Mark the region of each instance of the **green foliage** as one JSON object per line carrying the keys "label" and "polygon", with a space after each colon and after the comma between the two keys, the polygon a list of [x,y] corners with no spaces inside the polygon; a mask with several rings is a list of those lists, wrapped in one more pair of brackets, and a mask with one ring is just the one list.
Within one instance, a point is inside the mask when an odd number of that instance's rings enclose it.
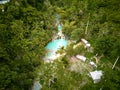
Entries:
{"label": "green foliage", "polygon": [[77,29],[75,29],[71,34],[71,39],[74,40],[78,41],[79,40],[85,36],[84,31],[83,29],[79,28]]}
{"label": "green foliage", "polygon": [[76,25],[74,25],[75,23],[75,21],[69,22],[70,21],[65,21],[65,23],[63,27],[63,34],[64,32],[67,36],[71,36],[72,30],[73,32],[76,28]]}
{"label": "green foliage", "polygon": [[[119,47],[115,46],[118,46],[119,42],[118,41],[119,35],[118,30],[120,26],[118,25],[119,19],[118,21],[119,14],[116,12],[119,12],[119,4],[115,4],[119,2],[117,0],[113,1],[114,0],[106,1],[108,0],[99,1],[101,0],[97,1],[93,0],[94,1],[90,1],[89,6],[93,7],[95,8],[92,8],[91,9],[91,16],[92,18],[90,19],[92,23],[91,22],[92,26],[90,26],[90,31],[91,37],[89,37],[89,38],[93,44],[93,45],[95,48],[95,53],[104,54],[104,55],[109,57],[113,60],[110,61],[114,62],[115,58],[120,55],[118,53]],[[94,11],[92,10],[93,9],[94,9]],[[113,47],[117,47],[115,48]],[[95,3],[97,4],[94,4]]]}
{"label": "green foliage", "polygon": [[[60,90],[64,90],[68,89],[66,90],[71,90],[75,88],[79,89],[80,87],[79,88],[79,83],[80,79],[82,79],[81,75],[77,73],[73,72],[71,72],[67,69],[69,68],[65,66],[69,64],[65,64],[62,59],[62,61],[56,61],[58,60],[54,61],[53,63],[48,63],[43,65],[41,69],[40,67],[40,73],[41,71],[40,78],[40,82],[42,85],[42,89],[53,90],[57,89]],[[65,57],[64,59],[66,59]]]}
{"label": "green foliage", "polygon": [[83,45],[80,45],[75,48],[73,48],[74,46],[74,44],[69,44],[71,45],[67,46],[66,50],[65,50],[67,55],[70,56],[68,57],[74,56],[78,54],[83,54],[81,55],[85,54],[85,50],[86,50]]}
{"label": "green foliage", "polygon": [[2,12],[5,14],[0,14],[1,18],[0,23],[0,41],[1,39],[0,46],[0,67],[1,65],[0,72],[0,89],[3,90],[9,89],[12,90],[28,90],[31,86],[33,84],[33,80],[35,79],[37,74],[36,74],[35,70],[40,64],[40,62],[45,54],[45,46],[50,39],[51,34],[49,34],[50,32],[44,28],[44,22],[42,26],[41,24],[43,23],[39,23],[44,20],[44,18],[40,11],[37,11],[37,9],[31,6],[26,2],[23,4],[27,3],[28,4],[24,7],[22,3],[24,3],[19,1],[20,2],[10,2],[10,4],[5,6],[5,12]]}
{"label": "green foliage", "polygon": [[[117,70],[112,70],[111,68],[108,68],[108,67],[106,68],[105,66],[104,71],[105,74],[104,75],[103,81],[101,82],[101,86],[102,86],[103,90],[105,90],[107,88],[111,90],[118,90],[120,88],[119,83],[120,83],[119,79],[120,79],[119,77],[119,72]],[[102,85],[103,85],[103,86]]]}
{"label": "green foliage", "polygon": [[[119,75],[119,69],[115,69],[120,67],[119,60],[114,71],[110,67],[108,69],[107,67],[103,68],[105,75],[103,80],[99,85],[95,85],[91,82],[87,83],[83,88],[79,84],[82,78],[80,74],[78,74],[71,72],[66,68],[68,65],[67,61],[64,57],[61,62],[56,62],[52,64],[40,64],[40,60],[42,60],[45,54],[45,48],[46,44],[50,41],[53,34],[57,31],[57,27],[55,27],[55,13],[59,14],[61,17],[61,21],[63,24],[63,33],[71,39],[78,41],[82,38],[85,38],[89,40],[94,49],[94,53],[98,53],[98,55],[104,54],[104,59],[108,58],[112,63],[115,61],[116,57],[120,56],[119,52],[120,50],[120,43],[119,41],[120,35],[119,31],[120,27],[120,17],[119,13],[120,1],[118,0],[60,0],[22,0],[16,1],[17,0],[12,0],[8,3],[0,6],[0,7],[4,7],[4,12],[0,11],[0,67],[1,65],[0,72],[0,90],[28,90],[32,84],[34,79],[36,78],[37,73],[35,72],[36,68],[40,67],[41,74],[40,81],[43,85],[43,89],[51,90],[55,89],[66,90],[80,89],[84,90],[88,89],[97,90],[102,87],[104,89],[117,90],[119,87],[118,83],[120,83],[118,75]],[[89,56],[85,51],[83,47],[81,46],[73,50],[73,45],[69,45],[66,50],[66,55],[69,56],[75,56],[73,55],[84,53]],[[53,79],[52,78],[55,72],[54,83],[49,84],[49,79]],[[87,25],[88,20],[89,24],[87,30],[87,35],[85,32]]]}
{"label": "green foliage", "polygon": [[96,45],[95,50],[96,54],[97,52],[101,54],[102,54],[102,53],[106,55],[110,56],[110,52],[112,51],[111,48],[112,50],[113,43],[115,40],[115,38],[111,36],[108,36],[98,39],[97,43],[94,45]]}
{"label": "green foliage", "polygon": [[73,45],[71,44],[68,46],[67,47],[66,51],[68,56],[72,56],[75,55],[74,52]]}
{"label": "green foliage", "polygon": [[120,88],[119,84],[120,80],[119,82],[120,77],[119,79],[119,74],[120,70],[119,72],[117,68],[116,67],[113,71],[112,66],[110,62],[111,61],[108,61],[105,57],[105,61],[101,63],[103,65],[98,66],[97,70],[98,69],[103,70],[103,75],[100,82],[96,84],[95,84],[92,82],[87,83],[87,84],[82,87],[82,90],[90,89],[95,90],[101,89],[104,90],[108,89],[109,90],[118,90]]}

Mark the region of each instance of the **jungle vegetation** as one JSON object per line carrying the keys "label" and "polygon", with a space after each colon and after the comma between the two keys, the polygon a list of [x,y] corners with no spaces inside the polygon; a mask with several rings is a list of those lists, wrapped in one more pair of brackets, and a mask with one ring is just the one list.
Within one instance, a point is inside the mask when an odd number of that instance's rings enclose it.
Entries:
{"label": "jungle vegetation", "polygon": [[[118,0],[10,0],[10,2],[5,4],[0,4],[0,90],[29,90],[33,84],[34,79],[38,76],[36,72],[38,67],[42,73],[40,77],[40,83],[42,84],[43,90],[99,90],[100,88],[103,90],[119,90],[120,86],[120,59],[113,70],[111,66],[115,63],[116,58],[120,56],[120,1]],[[67,55],[61,59],[61,62],[57,61],[52,64],[43,64],[43,58],[46,52],[45,47],[47,43],[51,41],[51,37],[58,31],[56,25],[55,18],[56,13],[60,15],[60,19],[63,24],[63,33],[71,40],[75,40],[79,42],[81,38],[87,39],[91,44],[94,49],[94,52],[90,53],[80,50],[85,54],[98,54],[99,56],[103,56],[100,61],[98,69],[104,70],[104,76],[100,83],[94,84],[90,78],[87,79],[82,77],[88,77],[75,72],[70,72],[67,67],[69,67],[68,57],[72,56],[76,53],[81,53],[77,48],[74,52],[70,45],[66,50]],[[53,79],[55,83],[50,83],[49,80],[51,79],[54,72],[56,77]],[[89,83],[85,83],[83,86],[79,84],[87,81],[88,79]],[[4,13],[2,10],[4,7]]]}

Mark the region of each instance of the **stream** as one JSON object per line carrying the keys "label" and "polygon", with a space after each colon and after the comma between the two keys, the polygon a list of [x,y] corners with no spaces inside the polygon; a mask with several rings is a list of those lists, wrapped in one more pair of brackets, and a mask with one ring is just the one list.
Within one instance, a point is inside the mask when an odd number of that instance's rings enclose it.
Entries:
{"label": "stream", "polygon": [[[56,55],[57,49],[58,51],[61,47],[65,47],[65,49],[68,43],[64,36],[64,34],[62,34],[62,25],[59,20],[60,18],[59,14],[56,14],[56,24],[58,28],[58,32],[56,36],[57,37],[53,39],[55,40],[53,40],[47,44],[46,49],[48,52],[46,54],[45,59],[44,57],[45,62],[50,62],[52,60],[56,59],[57,57],[56,58],[57,54]],[[41,90],[42,86],[39,81],[41,80],[37,79],[36,78],[36,82],[35,80],[32,88],[32,90]],[[38,73],[40,73],[39,71]]]}

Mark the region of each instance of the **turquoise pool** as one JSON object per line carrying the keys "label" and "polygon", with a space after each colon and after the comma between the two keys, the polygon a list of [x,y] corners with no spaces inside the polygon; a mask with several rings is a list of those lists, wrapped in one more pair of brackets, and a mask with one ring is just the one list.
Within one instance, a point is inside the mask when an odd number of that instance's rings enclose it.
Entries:
{"label": "turquoise pool", "polygon": [[67,44],[67,40],[63,39],[57,39],[53,41],[52,41],[47,44],[46,49],[48,51],[45,58],[50,59],[54,54],[55,56],[55,53],[59,48],[64,47],[66,48]]}

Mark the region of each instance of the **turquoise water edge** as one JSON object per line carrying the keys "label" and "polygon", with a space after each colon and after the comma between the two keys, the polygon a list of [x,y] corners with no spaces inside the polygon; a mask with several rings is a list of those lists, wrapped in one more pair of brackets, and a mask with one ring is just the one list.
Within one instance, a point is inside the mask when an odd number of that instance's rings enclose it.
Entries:
{"label": "turquoise water edge", "polygon": [[55,40],[54,40],[48,43],[46,47],[47,52],[48,51],[45,57],[46,59],[50,59],[55,53],[55,52],[61,48],[62,47],[66,48],[67,44],[67,40],[63,39],[57,39]]}

